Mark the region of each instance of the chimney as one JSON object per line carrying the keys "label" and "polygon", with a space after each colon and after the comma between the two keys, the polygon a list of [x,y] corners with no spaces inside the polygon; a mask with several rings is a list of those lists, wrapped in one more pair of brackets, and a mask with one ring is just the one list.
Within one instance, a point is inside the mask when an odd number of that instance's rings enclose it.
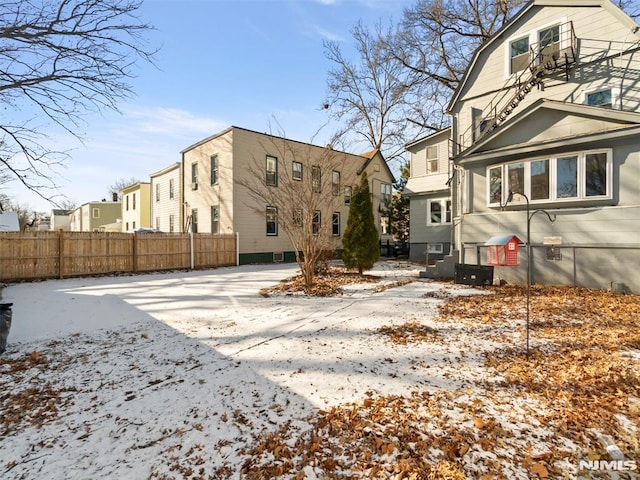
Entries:
{"label": "chimney", "polygon": [[113,202],[117,202],[118,200],[118,193],[116,192],[112,192],[112,200]]}

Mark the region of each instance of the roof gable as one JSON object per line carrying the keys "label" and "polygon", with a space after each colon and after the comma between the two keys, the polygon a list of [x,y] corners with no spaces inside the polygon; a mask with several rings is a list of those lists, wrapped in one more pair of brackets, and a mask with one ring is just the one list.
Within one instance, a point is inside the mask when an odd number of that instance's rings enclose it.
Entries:
{"label": "roof gable", "polygon": [[539,99],[517,115],[483,139],[461,153],[461,157],[477,154],[488,151],[504,149],[506,147],[519,147],[527,145],[534,145],[563,138],[576,137],[589,134],[600,134],[640,125],[640,113],[556,101],[545,99]]}
{"label": "roof gable", "polygon": [[454,92],[446,109],[446,113],[451,113],[454,109],[456,104],[460,99],[467,86],[468,82],[472,79],[477,71],[483,68],[484,62],[480,61],[484,54],[503,42],[509,37],[519,21],[528,14],[535,8],[548,7],[565,7],[569,8],[582,7],[587,7],[600,8],[604,9],[621,23],[622,27],[627,28],[640,39],[640,34],[636,28],[637,24],[619,8],[609,0],[531,0],[520,9],[503,27],[496,31],[492,37],[475,51],[462,79]]}

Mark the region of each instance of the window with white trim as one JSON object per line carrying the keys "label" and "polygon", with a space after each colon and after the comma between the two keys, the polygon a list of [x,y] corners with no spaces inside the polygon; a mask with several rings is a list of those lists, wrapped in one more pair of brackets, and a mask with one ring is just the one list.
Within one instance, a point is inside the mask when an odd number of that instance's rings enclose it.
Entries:
{"label": "window with white trim", "polygon": [[312,166],[311,179],[312,177],[312,187],[314,192],[317,193],[321,193],[321,170],[319,166]]}
{"label": "window with white trim", "polygon": [[292,178],[295,180],[301,181],[303,178],[303,164],[300,162],[296,161],[292,161]]}
{"label": "window with white trim", "polygon": [[346,205],[350,205],[352,196],[352,187],[350,186],[346,186],[344,189],[344,204]]}
{"label": "window with white trim", "polygon": [[277,221],[277,207],[267,206],[266,209],[266,236],[278,236]]}
{"label": "window with white trim", "polygon": [[340,236],[340,212],[334,212],[332,215],[332,235],[335,236]]}
{"label": "window with white trim", "polygon": [[584,91],[584,104],[592,106],[600,106],[605,108],[620,109],[620,103],[618,94],[619,88],[613,88],[609,86],[597,88]]}
{"label": "window with white trim", "polygon": [[277,158],[273,156],[267,155],[266,158],[266,184],[269,186],[277,186]]}
{"label": "window with white trim", "polygon": [[529,42],[529,37],[526,36],[509,42],[510,66],[510,73],[515,73],[524,70],[528,66],[530,61]]}
{"label": "window with white trim", "polygon": [[[194,233],[198,233],[198,210],[196,209],[192,209],[191,212],[192,232]],[[134,227],[135,229],[135,224]]]}
{"label": "window with white trim", "polygon": [[384,205],[389,204],[387,203],[391,201],[392,188],[391,184],[385,183],[381,183],[381,200]]}
{"label": "window with white trim", "polygon": [[157,203],[160,199],[160,184],[156,184],[155,187],[155,197]]}
{"label": "window with white trim", "polygon": [[169,198],[172,199],[174,198],[174,179],[170,179],[169,182]]}
{"label": "window with white trim", "polygon": [[319,234],[321,225],[321,212],[317,209],[314,213],[312,220],[312,234],[315,235]]}
{"label": "window with white trim", "polygon": [[212,206],[211,207],[211,233],[216,234],[220,233],[220,209],[219,205],[214,205]]}
{"label": "window with white trim", "polygon": [[428,243],[427,252],[429,253],[442,254],[444,251],[443,244],[441,243]]}
{"label": "window with white trim", "polygon": [[302,227],[303,225],[303,210],[301,209],[294,209],[293,212],[293,222],[294,226],[298,227]]}
{"label": "window with white trim", "polygon": [[574,201],[580,201],[598,199],[607,199],[612,197],[612,149],[571,153],[552,157],[491,166],[487,168],[487,197],[489,206],[501,206],[511,191],[514,195],[512,203],[526,202],[520,193],[526,195],[532,203]]}
{"label": "window with white trim", "polygon": [[450,224],[452,216],[452,203],[451,199],[442,198],[444,199],[429,199],[427,202],[427,225],[437,225]]}
{"label": "window with white trim", "polygon": [[217,185],[218,183],[219,164],[218,155],[213,155],[210,157],[211,169],[211,185]]}
{"label": "window with white trim", "polygon": [[426,148],[426,167],[427,173],[434,173],[438,172],[438,146],[430,146]]}
{"label": "window with white trim", "polygon": [[333,195],[338,196],[340,192],[340,172],[336,170],[332,171],[332,191]]}

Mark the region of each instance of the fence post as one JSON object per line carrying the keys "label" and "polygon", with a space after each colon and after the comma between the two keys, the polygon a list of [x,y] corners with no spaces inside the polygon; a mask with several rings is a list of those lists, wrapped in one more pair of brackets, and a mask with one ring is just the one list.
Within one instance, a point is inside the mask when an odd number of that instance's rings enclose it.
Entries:
{"label": "fence post", "polygon": [[58,232],[58,236],[59,236],[58,240],[59,256],[59,279],[63,279],[64,265],[64,249],[63,230],[59,228]]}
{"label": "fence post", "polygon": [[194,268],[194,242],[193,231],[189,231],[189,240],[190,260],[190,269],[193,270]]}
{"label": "fence post", "polygon": [[138,253],[137,234],[134,230],[133,235],[133,246],[132,251],[133,255],[132,264],[133,273],[136,273],[138,268],[137,261],[138,263]]}
{"label": "fence post", "polygon": [[239,232],[236,232],[235,234],[235,238],[236,262],[236,266],[238,266],[240,265],[239,254],[240,256],[239,249]]}

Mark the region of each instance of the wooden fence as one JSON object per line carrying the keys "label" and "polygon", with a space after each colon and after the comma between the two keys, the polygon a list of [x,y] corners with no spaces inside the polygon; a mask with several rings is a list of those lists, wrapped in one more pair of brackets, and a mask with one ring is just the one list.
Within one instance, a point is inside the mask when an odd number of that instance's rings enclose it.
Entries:
{"label": "wooden fence", "polygon": [[0,232],[0,281],[10,281],[97,275],[124,272],[143,272],[192,268],[197,269],[237,265],[236,238],[234,234],[184,234],[155,233],[143,234],[128,233],[58,232],[40,231],[23,233]]}

